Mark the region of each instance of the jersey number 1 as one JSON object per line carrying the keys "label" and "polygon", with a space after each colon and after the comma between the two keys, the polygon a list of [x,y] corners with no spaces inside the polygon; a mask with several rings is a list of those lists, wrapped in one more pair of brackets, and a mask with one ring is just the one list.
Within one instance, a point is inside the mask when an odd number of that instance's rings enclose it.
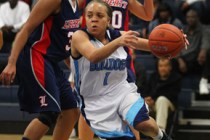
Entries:
{"label": "jersey number 1", "polygon": [[105,75],[103,83],[104,86],[108,85],[108,78],[111,72],[106,72]]}

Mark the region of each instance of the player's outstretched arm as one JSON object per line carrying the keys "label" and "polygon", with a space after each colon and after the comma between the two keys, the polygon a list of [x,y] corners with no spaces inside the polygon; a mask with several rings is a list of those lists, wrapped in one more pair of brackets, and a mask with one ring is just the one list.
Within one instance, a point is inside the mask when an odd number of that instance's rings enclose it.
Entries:
{"label": "player's outstretched arm", "polygon": [[90,61],[93,63],[95,63],[99,62],[103,60],[109,56],[118,48],[122,46],[127,46],[132,44],[136,44],[138,40],[138,37],[135,36],[139,35],[138,32],[132,31],[128,31],[118,38],[110,42],[107,42],[103,47],[99,48],[95,48],[90,41],[88,35],[84,32],[80,30],[78,31],[76,31],[73,35],[71,43],[71,52],[73,57],[78,57],[81,55],[85,57]]}
{"label": "player's outstretched arm", "polygon": [[13,44],[13,45],[10,56],[8,60],[8,64],[7,65],[3,71],[0,76],[0,80],[1,80],[3,84],[8,85],[13,82],[16,74],[16,62],[19,55],[21,51],[24,47],[30,34],[34,31],[34,29],[50,15],[57,12],[57,10],[59,10],[61,0],[39,0],[33,9],[28,19],[21,30],[17,35]]}
{"label": "player's outstretched arm", "polygon": [[[142,38],[138,37],[136,37],[137,39],[137,41],[129,42],[129,44],[125,45],[128,47],[134,49],[145,51],[150,51],[149,42],[149,40],[147,39]],[[121,32],[122,36],[126,33],[128,32],[126,31],[121,31],[120,34]]]}
{"label": "player's outstretched arm", "polygon": [[137,1],[139,0],[128,0],[128,4],[129,2],[128,6],[129,10],[135,15],[140,18],[147,21],[151,21],[153,19],[154,13],[154,7],[153,0],[144,0],[144,5],[142,5],[142,4]]}

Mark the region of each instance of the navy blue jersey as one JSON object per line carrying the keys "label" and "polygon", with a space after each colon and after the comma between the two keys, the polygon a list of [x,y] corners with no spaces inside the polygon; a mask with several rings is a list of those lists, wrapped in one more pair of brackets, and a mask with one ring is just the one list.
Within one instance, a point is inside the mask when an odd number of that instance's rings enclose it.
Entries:
{"label": "navy blue jersey", "polygon": [[46,20],[39,25],[30,36],[23,50],[20,55],[17,62],[17,76],[19,80],[20,86],[18,94],[21,109],[32,113],[35,112],[51,111],[55,112],[59,112],[64,109],[75,108],[77,107],[77,103],[76,99],[73,94],[70,86],[63,72],[59,67],[57,62],[69,56],[70,54],[70,45],[69,41],[73,33],[79,26],[79,21],[78,4],[73,8],[68,0],[61,0],[61,11],[57,14],[49,16]]}
{"label": "navy blue jersey", "polygon": [[27,42],[26,46],[34,49],[39,52],[43,55],[56,62],[61,60],[69,56],[70,54],[70,45],[69,41],[74,31],[79,28],[79,19],[78,6],[77,4],[75,8],[70,4],[69,0],[62,0],[61,5],[61,10],[58,14],[52,15],[46,19],[43,23],[39,25],[31,35]]}

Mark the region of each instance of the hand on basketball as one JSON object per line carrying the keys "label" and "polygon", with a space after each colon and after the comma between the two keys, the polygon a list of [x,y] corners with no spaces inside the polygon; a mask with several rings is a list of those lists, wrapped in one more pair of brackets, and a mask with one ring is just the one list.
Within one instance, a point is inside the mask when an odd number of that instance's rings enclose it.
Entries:
{"label": "hand on basketball", "polygon": [[16,73],[16,66],[12,64],[8,63],[4,70],[3,71],[0,76],[0,81],[1,81],[3,85],[9,85],[14,82],[15,77]]}
{"label": "hand on basketball", "polygon": [[123,32],[122,36],[119,38],[120,40],[119,44],[123,46],[130,46],[128,47],[132,46],[136,46],[137,43],[138,45],[138,37],[136,36],[139,36],[139,33],[135,31],[130,31],[126,32]]}
{"label": "hand on basketball", "polygon": [[185,40],[185,48],[186,50],[189,45],[189,41],[187,40],[187,36],[188,35],[184,34],[183,30],[181,30],[183,34],[184,42]]}

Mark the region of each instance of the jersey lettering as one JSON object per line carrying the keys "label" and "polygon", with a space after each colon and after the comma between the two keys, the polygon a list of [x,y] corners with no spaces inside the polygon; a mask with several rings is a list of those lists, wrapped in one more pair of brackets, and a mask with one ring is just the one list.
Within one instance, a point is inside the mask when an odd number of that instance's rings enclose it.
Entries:
{"label": "jersey lettering", "polygon": [[94,71],[107,70],[119,70],[121,71],[125,69],[126,67],[126,61],[124,58],[123,60],[119,59],[114,59],[110,58],[112,59],[107,59],[101,62],[96,64],[92,63],[90,63],[90,71]]}
{"label": "jersey lettering", "polygon": [[106,71],[105,76],[103,83],[104,86],[108,85],[108,78],[111,72],[107,72]]}

